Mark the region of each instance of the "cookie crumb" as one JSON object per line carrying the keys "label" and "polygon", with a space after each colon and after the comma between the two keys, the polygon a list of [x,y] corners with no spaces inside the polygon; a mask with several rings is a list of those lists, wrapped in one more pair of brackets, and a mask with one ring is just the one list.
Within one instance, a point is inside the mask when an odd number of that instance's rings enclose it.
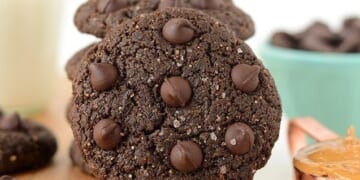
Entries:
{"label": "cookie crumb", "polygon": [[176,120],[174,120],[173,123],[174,128],[179,128],[181,125],[180,121]]}
{"label": "cookie crumb", "polygon": [[240,48],[238,48],[237,51],[240,55],[241,54],[243,53],[243,50]]}
{"label": "cookie crumb", "polygon": [[221,166],[220,169],[220,173],[222,174],[226,174],[227,173],[227,169],[226,166]]}
{"label": "cookie crumb", "polygon": [[211,140],[216,141],[217,139],[217,137],[215,133],[213,131],[210,135]]}

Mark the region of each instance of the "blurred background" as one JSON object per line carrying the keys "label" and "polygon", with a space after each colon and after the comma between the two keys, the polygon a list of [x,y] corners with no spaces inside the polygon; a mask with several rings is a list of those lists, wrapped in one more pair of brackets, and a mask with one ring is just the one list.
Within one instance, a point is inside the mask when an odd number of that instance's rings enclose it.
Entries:
{"label": "blurred background", "polygon": [[[23,103],[25,99],[29,100],[29,104],[36,102],[39,107],[43,106],[52,95],[50,90],[59,78],[65,79],[65,74],[64,67],[68,59],[76,52],[80,49],[97,40],[93,36],[79,33],[73,23],[73,17],[76,10],[85,0],[40,0],[36,1],[22,0],[14,1],[4,0],[0,0],[0,36],[2,39],[0,45],[0,91],[1,89],[0,98],[4,101],[14,102],[14,98],[8,99],[19,94],[12,89],[27,89],[32,88],[28,92],[38,92],[38,94],[25,94],[21,97],[15,98]],[[274,31],[279,30],[293,31],[295,32],[300,31],[316,20],[320,20],[325,22],[335,29],[339,29],[343,19],[349,16],[356,16],[360,17],[360,0],[333,0],[329,1],[319,0],[273,0],[269,1],[259,0],[234,0],[235,4],[246,12],[251,15],[256,25],[256,35],[249,40],[248,43],[258,55],[261,47],[271,36]],[[284,117],[280,138],[273,151],[273,155],[268,165],[256,175],[256,180],[281,179],[292,179],[292,171],[291,160],[287,148],[287,140],[286,117]],[[16,59],[17,55],[39,59],[38,62],[27,60],[19,62],[12,61],[12,57]],[[21,30],[29,31],[28,36],[19,36]],[[39,25],[34,28],[28,28],[27,23],[35,23]],[[24,38],[28,44],[20,43]],[[25,72],[30,76],[18,75]],[[36,42],[37,46],[32,46],[31,42]],[[4,5],[11,5],[11,10]],[[46,17],[42,16],[43,13],[49,14]],[[17,82],[28,82],[24,84],[23,83],[17,84]],[[7,88],[10,84],[15,87]],[[16,13],[21,11],[25,13]],[[1,74],[7,74],[5,77]],[[43,32],[46,28],[47,32]],[[22,45],[27,46],[22,48]]]}
{"label": "blurred background", "polygon": [[[269,38],[273,31],[281,29],[292,31],[298,31],[303,29],[315,20],[322,20],[335,28],[340,26],[344,18],[350,15],[360,15],[360,0],[333,0],[329,1],[319,0],[273,0],[269,1],[259,0],[234,0],[234,3],[246,12],[250,14],[255,22],[256,26],[256,34],[248,42],[256,51],[259,50],[260,46],[265,40]],[[77,8],[85,0],[62,0],[65,4],[62,24],[61,37],[61,41],[59,57],[59,63],[58,70],[63,72],[63,67],[69,57],[79,49],[87,45],[95,40],[92,36],[79,33],[73,24],[73,15]]]}

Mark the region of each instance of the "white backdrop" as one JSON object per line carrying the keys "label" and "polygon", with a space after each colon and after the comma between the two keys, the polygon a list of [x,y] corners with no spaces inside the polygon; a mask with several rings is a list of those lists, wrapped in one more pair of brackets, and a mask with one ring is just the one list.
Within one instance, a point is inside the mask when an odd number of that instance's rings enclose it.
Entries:
{"label": "white backdrop", "polygon": [[[257,32],[255,36],[251,39],[248,42],[256,51],[261,43],[265,41],[274,30],[281,29],[298,30],[314,20],[319,19],[327,22],[336,28],[343,18],[349,15],[356,15],[360,16],[360,0],[280,0],[233,0],[236,4],[250,14],[253,18],[256,24]],[[62,25],[62,30],[59,54],[59,70],[62,70],[62,68],[68,58],[79,49],[96,40],[92,36],[81,34],[77,31],[73,24],[73,16],[76,9],[84,0],[63,0],[65,4]]]}
{"label": "white backdrop", "polygon": [[[272,32],[278,29],[282,29],[298,31],[308,24],[318,19],[326,22],[335,28],[339,27],[343,18],[350,15],[355,15],[360,17],[360,0],[274,0],[233,0],[236,4],[250,14],[253,18],[256,24],[257,31],[255,36],[248,41],[250,45],[256,52],[260,45],[269,38]],[[62,25],[61,37],[59,53],[59,71],[64,74],[63,67],[67,59],[79,49],[96,40],[94,37],[79,33],[73,25],[73,16],[76,9],[84,0],[63,0],[65,3]],[[280,138],[273,151],[273,155],[268,165],[256,174],[256,180],[285,180],[292,179],[292,174],[291,161],[288,155],[286,143],[286,121],[283,121],[283,126]]]}

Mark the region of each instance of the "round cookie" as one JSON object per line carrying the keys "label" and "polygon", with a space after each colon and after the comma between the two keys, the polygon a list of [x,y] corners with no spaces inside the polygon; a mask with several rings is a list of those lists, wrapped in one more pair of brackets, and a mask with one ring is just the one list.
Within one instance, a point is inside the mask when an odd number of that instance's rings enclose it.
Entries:
{"label": "round cookie", "polygon": [[49,131],[40,125],[32,121],[24,119],[25,120],[20,119],[19,115],[15,114],[9,116],[0,116],[0,174],[9,174],[40,167],[46,164],[51,160],[55,153],[57,149],[57,145],[56,140],[53,134]]}
{"label": "round cookie", "polygon": [[252,179],[255,172],[266,164],[279,132],[281,117],[281,104],[273,79],[267,70],[243,41],[237,39],[228,31],[226,26],[203,13],[190,9],[166,9],[166,10],[139,16],[121,25],[106,36],[104,40],[91,50],[82,61],[73,85],[75,105],[71,114],[71,124],[75,138],[87,164],[94,169],[93,173],[98,179],[203,179]]}
{"label": "round cookie", "polygon": [[68,61],[65,66],[65,70],[67,74],[69,80],[73,80],[75,76],[78,71],[78,65],[79,65],[81,60],[86,53],[93,47],[95,47],[95,43],[84,48],[79,51],[74,55]]}
{"label": "round cookie", "polygon": [[135,17],[138,15],[173,7],[186,8],[192,8],[200,10],[212,16],[221,22],[227,24],[228,28],[236,34],[238,38],[245,40],[252,36],[255,31],[254,23],[250,16],[235,6],[232,2],[232,0],[89,0],[79,8],[75,16],[75,24],[81,32],[92,34],[98,37],[103,38],[108,31],[113,27],[115,27],[127,20]]}

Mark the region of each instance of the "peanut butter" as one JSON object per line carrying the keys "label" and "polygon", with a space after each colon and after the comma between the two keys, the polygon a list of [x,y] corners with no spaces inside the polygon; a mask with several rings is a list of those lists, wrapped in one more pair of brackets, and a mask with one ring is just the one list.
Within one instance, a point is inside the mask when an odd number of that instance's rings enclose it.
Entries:
{"label": "peanut butter", "polygon": [[303,173],[312,175],[316,177],[326,177],[329,179],[354,180],[360,180],[360,140],[356,138],[354,128],[349,128],[347,137],[330,141],[328,141],[309,146],[301,150],[297,154],[294,159],[294,164],[297,169]]}

